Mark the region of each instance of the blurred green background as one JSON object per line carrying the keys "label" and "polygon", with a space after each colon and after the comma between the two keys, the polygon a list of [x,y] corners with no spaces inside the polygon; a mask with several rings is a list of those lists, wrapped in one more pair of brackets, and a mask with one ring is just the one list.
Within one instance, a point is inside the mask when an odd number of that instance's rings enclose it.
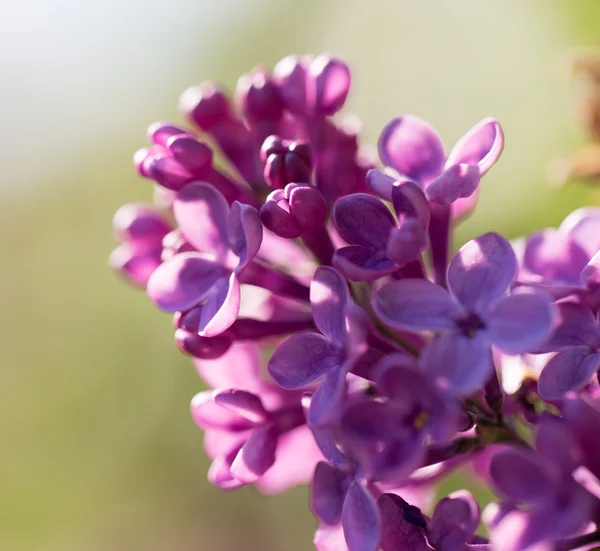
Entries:
{"label": "blurred green background", "polygon": [[197,0],[147,1],[0,0],[0,122],[2,130],[0,197],[0,225],[4,250],[1,298],[0,367],[0,549],[10,551],[232,550],[291,551],[311,549],[313,521],[307,509],[307,492],[302,489],[267,500],[249,489],[226,495],[206,483],[207,460],[202,447],[202,436],[189,419],[188,404],[201,385],[189,361],[174,349],[169,317],[158,312],[143,295],[122,284],[108,269],[106,259],[113,246],[111,217],[121,203],[151,199],[151,185],[137,178],[131,167],[131,154],[145,143],[145,126],[158,119],[179,120],[176,101],[185,87],[212,78],[234,87],[237,77],[259,63],[271,66],[286,54],[332,52],[351,61],[355,79],[349,108],[364,121],[365,139],[373,143],[386,120],[405,112],[415,113],[435,124],[448,146],[483,116],[493,115],[501,121],[506,134],[506,149],[499,163],[484,180],[479,210],[459,231],[458,242],[485,230],[503,231],[511,237],[544,225],[556,225],[572,208],[599,200],[593,191],[572,186],[564,190],[548,189],[546,172],[549,160],[574,149],[585,140],[572,114],[572,86],[562,58],[571,48],[599,46],[600,4],[597,0],[395,0],[293,1]]}

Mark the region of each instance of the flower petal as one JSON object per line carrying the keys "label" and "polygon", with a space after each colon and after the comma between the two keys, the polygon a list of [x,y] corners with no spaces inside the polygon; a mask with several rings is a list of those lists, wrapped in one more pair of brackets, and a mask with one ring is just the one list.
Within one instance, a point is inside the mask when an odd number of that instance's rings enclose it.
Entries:
{"label": "flower petal", "polygon": [[461,312],[457,304],[444,289],[426,280],[418,279],[405,279],[387,284],[373,294],[372,304],[376,315],[384,322],[394,327],[414,331],[451,329],[454,325],[454,320]]}
{"label": "flower petal", "polygon": [[428,242],[426,229],[420,223],[416,218],[405,218],[397,228],[393,228],[390,234],[386,250],[386,256],[396,264],[402,266],[420,258],[424,250],[427,248]]}
{"label": "flower petal", "polygon": [[588,346],[580,346],[564,350],[555,355],[545,366],[538,380],[538,389],[541,397],[545,400],[561,400],[569,391],[578,391],[585,387],[595,373],[600,367],[600,353],[593,353]]}
{"label": "flower petal", "polygon": [[600,286],[600,252],[599,252],[593,256],[589,262],[581,272],[581,281],[588,289],[593,290],[597,290]]}
{"label": "flower petal", "polygon": [[243,390],[230,388],[224,389],[216,389],[213,393],[213,399],[216,404],[239,415],[253,423],[259,424],[263,422],[267,419],[268,415],[263,405],[261,400],[256,394]]}
{"label": "flower petal", "polygon": [[431,545],[438,551],[463,551],[473,535],[479,523],[480,515],[479,507],[474,497],[466,489],[451,494],[447,497],[440,500],[435,508],[428,531],[428,538]]}
{"label": "flower petal", "polygon": [[556,305],[556,329],[547,341],[536,349],[536,353],[553,352],[561,349],[579,346],[587,346],[593,348],[600,347],[600,326],[590,309],[581,304],[565,302]]}
{"label": "flower petal", "polygon": [[245,418],[241,416],[236,412],[223,408],[214,401],[213,395],[213,391],[208,390],[199,393],[194,396],[191,402],[190,408],[192,419],[196,425],[205,430],[214,428],[238,432],[252,428],[253,424]]}
{"label": "flower petal", "polygon": [[466,396],[481,388],[489,378],[493,368],[491,357],[491,347],[481,335],[469,338],[453,333],[449,333],[434,338],[431,342],[423,351],[421,358],[421,366],[424,373],[433,378],[440,387],[457,396]]}
{"label": "flower petal", "polygon": [[490,476],[493,483],[503,496],[516,503],[522,503],[542,505],[552,498],[553,494],[556,490],[555,486],[558,482],[557,478],[559,474],[550,461],[540,454],[530,451],[526,451],[514,448],[501,450],[493,455],[490,466]]}
{"label": "flower petal", "polygon": [[491,232],[482,235],[470,241],[463,246],[451,262],[448,269],[448,283],[450,290],[463,306],[470,310],[484,310],[506,294],[515,277],[517,270],[517,259],[510,243],[500,234]]}
{"label": "flower petal", "polygon": [[340,345],[344,345],[346,338],[346,327],[345,323],[346,309],[350,301],[348,286],[345,280],[335,269],[323,265],[315,271],[310,287],[310,300],[315,324],[322,334]]}
{"label": "flower petal", "polygon": [[234,201],[231,207],[228,219],[228,227],[229,243],[232,251],[240,258],[238,268],[238,270],[244,267],[255,258],[262,242],[262,225],[259,214],[254,207]]}
{"label": "flower petal", "polygon": [[338,59],[323,54],[315,58],[309,66],[306,79],[306,86],[307,102],[315,115],[330,116],[336,113],[344,104],[350,88],[351,80],[350,71],[346,63]]}
{"label": "flower petal", "polygon": [[333,218],[337,229],[342,238],[351,243],[364,246],[368,248],[381,250],[385,248],[390,230],[396,224],[393,215],[382,201],[372,196],[362,193],[357,193],[340,198],[336,201],[333,211]]}
{"label": "flower petal", "polygon": [[326,462],[321,462],[316,465],[311,485],[310,502],[312,512],[320,519],[327,524],[332,525],[336,524],[341,520],[344,501],[349,482],[348,477],[345,473]]}
{"label": "flower petal", "polygon": [[392,494],[383,494],[378,501],[381,517],[382,526],[381,549],[385,551],[397,551],[401,550],[414,551],[431,551],[431,547],[427,543],[425,536],[426,521],[416,506],[411,506],[399,496]]}
{"label": "flower petal", "polygon": [[160,308],[168,312],[184,311],[196,305],[207,297],[215,285],[228,276],[225,268],[219,264],[205,258],[198,253],[190,252],[176,255],[166,262],[162,264],[153,272],[148,281],[147,288],[147,293],[151,300]]}
{"label": "flower petal", "polygon": [[240,286],[239,281],[235,273],[232,273],[228,279],[224,278],[218,281],[206,298],[206,301],[203,306],[199,322],[199,335],[207,337],[212,337],[221,334],[230,327],[236,320],[239,313],[240,305]]}
{"label": "flower petal", "polygon": [[493,344],[509,354],[519,354],[533,351],[536,347],[545,342],[550,335],[553,325],[555,310],[550,296],[542,293],[514,293],[501,299],[495,306],[486,320],[489,337]]}
{"label": "flower petal", "polygon": [[580,284],[581,273],[589,261],[589,256],[571,236],[559,230],[548,229],[530,235],[526,240],[522,263],[525,270],[541,277],[544,282],[557,282],[565,284],[576,285]]}
{"label": "flower petal", "polygon": [[[377,251],[358,245],[353,245],[335,250],[333,258],[333,264],[349,281],[374,281],[390,273],[398,268],[397,264],[386,256],[386,252]],[[391,250],[395,253],[395,247]]]}
{"label": "flower petal", "polygon": [[252,431],[248,439],[237,455],[231,466],[231,474],[236,478],[247,483],[252,483],[262,476],[274,463],[278,440],[278,432],[274,425],[263,425]]}
{"label": "flower petal", "polygon": [[434,178],[442,171],[445,159],[444,148],[436,131],[426,122],[409,114],[395,119],[388,123],[380,135],[378,142],[379,155],[384,165],[392,167],[402,175],[421,183],[425,183]]}
{"label": "flower petal", "polygon": [[315,391],[311,399],[307,417],[307,421],[310,427],[316,427],[328,425],[336,422],[339,417],[346,393],[346,369],[342,367],[329,371],[326,375]]}
{"label": "flower petal", "polygon": [[458,141],[448,156],[446,163],[447,167],[460,163],[465,163],[478,166],[482,176],[495,164],[503,150],[504,138],[502,130],[499,123],[494,118],[485,118],[474,126],[462,137]]}
{"label": "flower petal", "polygon": [[583,207],[572,212],[560,225],[559,231],[567,233],[587,254],[590,257],[600,251],[600,207]]}
{"label": "flower petal", "polygon": [[475,166],[464,164],[456,164],[447,169],[439,176],[432,181],[427,187],[425,191],[428,200],[443,204],[448,205],[461,198],[470,197],[476,190],[480,180],[480,174],[479,169]]}
{"label": "flower petal", "polygon": [[343,507],[342,520],[344,534],[349,551],[376,551],[379,547],[381,532],[381,522],[379,510],[376,502],[368,490],[355,481],[350,484]]}
{"label": "flower petal", "polygon": [[368,186],[375,195],[387,201],[392,201],[392,188],[395,181],[395,178],[378,169],[370,169],[367,173],[366,178],[366,182]]}
{"label": "flower petal", "polygon": [[229,249],[227,226],[229,207],[223,195],[208,183],[195,182],[186,186],[178,192],[173,203],[173,211],[181,231],[187,240],[197,249],[201,252],[215,254],[219,260],[223,259]]}
{"label": "flower petal", "polygon": [[408,180],[394,182],[391,191],[391,199],[394,210],[399,220],[403,219],[407,217],[416,219],[425,231],[428,227],[430,219],[430,210],[428,201],[420,186],[414,182]]}
{"label": "flower petal", "polygon": [[321,378],[329,371],[341,365],[344,360],[344,354],[342,350],[328,339],[319,334],[313,333],[301,333],[293,336],[282,343],[274,352],[268,363],[268,371],[277,384],[283,388],[290,390],[302,388]]}

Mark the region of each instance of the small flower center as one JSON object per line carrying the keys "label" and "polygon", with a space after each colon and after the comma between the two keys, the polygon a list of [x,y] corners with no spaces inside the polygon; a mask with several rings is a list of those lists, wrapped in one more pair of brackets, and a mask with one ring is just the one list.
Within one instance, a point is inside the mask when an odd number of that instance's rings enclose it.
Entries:
{"label": "small flower center", "polygon": [[456,319],[455,322],[457,328],[462,335],[468,338],[473,338],[477,333],[479,331],[486,328],[485,324],[477,314],[471,312],[465,315],[464,317]]}
{"label": "small flower center", "polygon": [[430,419],[430,414],[425,411],[421,411],[416,417],[413,422],[413,425],[416,429],[421,430],[426,426]]}

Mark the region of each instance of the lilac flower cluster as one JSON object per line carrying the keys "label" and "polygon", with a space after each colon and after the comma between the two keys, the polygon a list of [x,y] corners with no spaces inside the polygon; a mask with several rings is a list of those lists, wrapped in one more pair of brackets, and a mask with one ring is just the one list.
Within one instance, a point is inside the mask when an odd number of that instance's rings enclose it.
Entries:
{"label": "lilac flower cluster", "polygon": [[[359,144],[358,124],[338,118],[352,83],[346,63],[325,55],[285,58],[271,71],[259,67],[239,80],[234,101],[214,82],[186,90],[180,104],[190,129],[159,121],[148,128],[149,146],[134,154],[138,173],[155,184],[155,206],[125,205],[113,219],[120,244],[110,261],[129,282],[144,288],[157,307],[173,315],[177,347],[194,358],[195,367],[210,388],[192,398],[192,418],[205,433],[205,448],[212,461],[208,480],[226,490],[253,483],[262,492],[275,493],[297,484],[310,483],[310,506],[319,523],[314,542],[319,551],[460,551],[479,548],[507,551],[531,549],[574,549],[600,541],[600,390],[596,375],[600,367],[600,209],[586,208],[572,213],[558,229],[543,230],[511,243],[499,233],[485,233],[464,244],[452,258],[452,229],[474,209],[482,179],[503,150],[503,130],[493,118],[479,122],[447,153],[435,129],[412,114],[393,119],[380,134],[377,154]],[[482,513],[475,497],[463,489],[432,503],[436,482],[459,467],[468,469],[498,496]]]}

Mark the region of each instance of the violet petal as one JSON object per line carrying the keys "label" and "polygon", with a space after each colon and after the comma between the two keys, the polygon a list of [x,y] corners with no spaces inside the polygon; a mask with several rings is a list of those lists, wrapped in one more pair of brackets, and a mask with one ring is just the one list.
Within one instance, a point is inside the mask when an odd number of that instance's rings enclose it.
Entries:
{"label": "violet petal", "polygon": [[533,293],[514,293],[501,299],[489,314],[486,321],[489,337],[493,344],[509,354],[518,354],[532,351],[549,337],[552,329],[555,310],[551,299],[547,294]]}
{"label": "violet petal", "polygon": [[453,294],[466,309],[484,310],[505,295],[515,277],[517,269],[517,259],[510,243],[500,234],[491,232],[482,235],[470,241],[463,246],[451,262],[448,269],[448,285]]}
{"label": "violet petal", "polygon": [[415,331],[426,330],[438,330],[449,329],[454,326],[454,320],[462,311],[446,290],[426,280],[418,279],[406,279],[386,284],[373,295],[372,304],[375,312],[380,319],[393,327]]}
{"label": "violet petal", "polygon": [[168,312],[184,311],[194,306],[206,298],[213,288],[227,273],[226,269],[219,264],[207,259],[198,253],[190,252],[176,255],[161,265],[153,272],[148,281],[147,292],[150,299],[162,309]]}
{"label": "violet petal", "polygon": [[340,198],[334,205],[333,218],[339,234],[348,242],[369,248],[381,250],[385,248],[390,230],[395,224],[394,217],[382,201],[372,196],[362,193],[357,193]]}
{"label": "violet petal", "polygon": [[[373,251],[372,249],[359,245],[350,245],[352,246],[343,247],[336,250],[333,257],[333,264],[349,281],[374,281],[390,273],[398,268],[397,264],[389,258],[387,256],[385,251]],[[396,241],[392,245],[392,252],[396,254]]]}
{"label": "violet petal", "polygon": [[449,154],[446,163],[446,167],[460,163],[465,163],[478,166],[482,176],[495,164],[503,150],[504,138],[502,130],[499,124],[495,119],[489,118],[485,118],[474,126],[462,137],[457,142]]}
{"label": "violet petal", "polygon": [[393,494],[383,494],[378,501],[378,505],[380,509],[382,526],[381,547],[382,551],[397,551],[401,550],[412,551],[432,551],[426,540],[423,527],[419,522],[410,522],[415,514],[411,515],[411,509],[417,509],[407,504],[402,498]]}
{"label": "violet petal", "polygon": [[346,341],[346,332],[345,319],[346,309],[350,301],[348,286],[345,280],[334,268],[322,266],[315,271],[310,287],[310,300],[315,324],[322,334],[341,346]]}
{"label": "violet petal", "polygon": [[388,123],[381,133],[378,142],[379,155],[384,165],[392,167],[402,175],[418,182],[426,182],[437,176],[442,170],[445,159],[444,149],[438,134],[428,123],[417,117],[410,115],[406,115],[395,119]]}
{"label": "violet petal", "polygon": [[451,494],[447,497],[440,500],[435,508],[428,531],[428,539],[431,545],[438,551],[462,551],[473,535],[479,523],[480,513],[478,504],[474,497],[465,489]]}
{"label": "violet petal", "polygon": [[336,525],[341,519],[344,501],[348,484],[348,477],[345,473],[326,462],[319,462],[315,469],[310,489],[310,501],[311,509],[316,516],[328,525]]}
{"label": "violet petal", "polygon": [[425,191],[427,198],[431,201],[443,204],[448,205],[461,198],[470,197],[477,188],[480,180],[480,174],[479,170],[476,166],[465,164],[457,164],[448,168],[428,185]]}
{"label": "violet petal", "polygon": [[252,483],[262,476],[274,463],[277,446],[278,432],[273,425],[264,425],[253,430],[248,439],[237,455],[231,466],[231,472],[234,477],[246,483]]}
{"label": "violet petal", "polygon": [[236,320],[239,313],[241,297],[240,296],[240,284],[236,274],[232,273],[228,279],[224,277],[217,282],[206,297],[206,301],[203,306],[199,322],[199,335],[207,337],[212,337],[221,334],[230,327]]}
{"label": "violet petal", "polygon": [[231,206],[228,221],[228,229],[229,241],[231,249],[239,258],[239,264],[237,270],[241,269],[254,259],[260,248],[262,241],[262,226],[259,214],[254,207],[235,201]]}
{"label": "violet petal", "polygon": [[340,366],[344,360],[344,353],[341,349],[324,336],[314,333],[300,333],[291,337],[278,346],[268,363],[268,370],[271,376],[279,386],[289,390],[302,388],[319,379],[332,369]]}
{"label": "violet petal", "polygon": [[213,398],[216,404],[226,409],[234,412],[253,423],[259,424],[265,421],[268,415],[264,407],[260,398],[255,394],[244,390],[229,388],[227,389],[216,389],[213,393]]}
{"label": "violet petal", "polygon": [[376,502],[368,490],[354,480],[349,486],[343,508],[342,519],[344,534],[349,551],[376,551],[379,547],[381,531],[381,523],[380,514]]}
{"label": "violet petal", "polygon": [[208,183],[194,182],[178,192],[173,203],[173,211],[181,231],[187,240],[197,249],[201,252],[215,254],[218,260],[224,259],[229,248],[227,226],[229,208],[224,196]]}
{"label": "violet petal", "polygon": [[593,353],[588,346],[578,346],[558,352],[545,366],[539,378],[538,389],[541,397],[545,400],[558,400],[564,398],[569,391],[581,391],[600,367],[600,353]]}
{"label": "violet petal", "polygon": [[324,426],[336,422],[339,416],[346,392],[346,369],[342,367],[340,368],[331,370],[325,376],[313,394],[308,412],[307,419],[309,426],[314,427]]}
{"label": "violet petal", "polygon": [[466,396],[481,388],[489,378],[493,367],[491,359],[491,348],[485,338],[478,334],[471,338],[453,333],[449,333],[435,337],[423,351],[421,358],[421,367],[424,373],[433,378],[440,387],[457,396]]}

